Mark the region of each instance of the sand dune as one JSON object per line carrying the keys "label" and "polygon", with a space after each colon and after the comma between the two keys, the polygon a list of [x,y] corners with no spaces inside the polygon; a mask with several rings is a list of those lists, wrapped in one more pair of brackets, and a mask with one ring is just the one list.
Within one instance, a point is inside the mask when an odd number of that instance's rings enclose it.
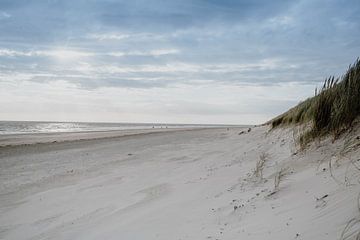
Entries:
{"label": "sand dune", "polygon": [[[169,131],[128,136],[106,135],[73,137],[65,139],[55,135],[43,141],[39,135],[36,141],[21,145],[22,139],[0,141],[4,145],[14,144],[18,146],[0,147],[0,239],[126,239],[130,240],[173,239],[317,239],[340,239],[343,230],[348,222],[354,219],[345,235],[346,239],[354,239],[360,225],[356,221],[360,215],[357,204],[360,189],[358,183],[360,175],[355,165],[360,157],[358,132],[354,132],[333,143],[328,139],[315,143],[305,151],[299,151],[295,143],[292,129],[280,129],[270,132],[267,126],[253,128],[250,133],[238,134],[244,129],[236,128],[227,128]],[[262,179],[254,177],[254,167],[262,154],[265,160]],[[275,189],[274,182],[282,168],[283,172],[279,186]],[[329,166],[331,159],[331,173]]]}

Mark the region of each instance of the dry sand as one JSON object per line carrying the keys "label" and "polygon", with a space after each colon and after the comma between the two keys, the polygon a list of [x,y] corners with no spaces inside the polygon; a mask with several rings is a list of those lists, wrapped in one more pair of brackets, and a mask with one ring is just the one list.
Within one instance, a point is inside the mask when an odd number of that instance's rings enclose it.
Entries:
{"label": "dry sand", "polygon": [[[360,215],[358,209],[359,179],[358,160],[360,156],[358,132],[354,132],[333,143],[328,139],[315,143],[305,151],[299,151],[294,143],[293,129],[281,129],[269,132],[269,127],[254,127],[250,133],[238,134],[243,129],[237,128],[224,129],[172,130],[147,134],[136,131],[136,135],[117,133],[93,133],[87,136],[72,134],[19,136],[15,139],[7,137],[0,139],[0,203],[0,239],[119,239],[123,240],[248,239],[312,239],[339,239],[347,223],[353,219],[345,235],[346,239],[355,239],[355,235],[360,228],[357,220]],[[253,176],[255,166],[261,155],[266,156],[262,180]],[[284,170],[278,187],[274,193],[274,181],[280,169]]]}

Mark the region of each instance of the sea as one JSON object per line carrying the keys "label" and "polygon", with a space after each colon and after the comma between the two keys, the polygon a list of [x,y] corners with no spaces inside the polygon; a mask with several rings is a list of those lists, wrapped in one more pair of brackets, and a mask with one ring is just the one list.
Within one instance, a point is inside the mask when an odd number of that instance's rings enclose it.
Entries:
{"label": "sea", "polygon": [[107,131],[139,129],[179,128],[204,128],[221,127],[225,127],[236,126],[234,125],[204,124],[172,124],[150,123],[112,123],[90,122],[53,122],[31,121],[0,121],[0,135],[26,134],[41,133],[81,132]]}

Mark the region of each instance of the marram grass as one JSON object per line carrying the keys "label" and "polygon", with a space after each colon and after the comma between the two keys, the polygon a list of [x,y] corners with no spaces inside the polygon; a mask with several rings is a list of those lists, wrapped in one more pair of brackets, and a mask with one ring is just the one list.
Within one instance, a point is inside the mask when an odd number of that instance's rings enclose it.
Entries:
{"label": "marram grass", "polygon": [[315,89],[315,96],[306,100],[283,114],[270,121],[273,128],[280,126],[289,125],[310,123],[311,129],[300,136],[300,143],[306,143],[318,137],[329,134],[333,134],[335,138],[343,132],[350,129],[354,121],[360,114],[360,63],[359,58],[354,64],[350,66],[346,73],[340,78],[331,77],[325,80],[324,84],[320,90]]}

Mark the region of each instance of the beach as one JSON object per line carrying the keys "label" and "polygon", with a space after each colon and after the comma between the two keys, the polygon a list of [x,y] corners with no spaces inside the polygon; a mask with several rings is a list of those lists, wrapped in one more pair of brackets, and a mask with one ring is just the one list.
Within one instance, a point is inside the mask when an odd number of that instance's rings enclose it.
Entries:
{"label": "beach", "polygon": [[[282,128],[271,130],[269,126],[260,126],[249,129],[237,127],[223,128],[138,130],[80,133],[31,134],[0,138],[0,239],[123,239],[127,240],[244,239],[339,239],[347,223],[358,218],[359,171],[351,164],[360,157],[358,129],[334,142],[329,138],[314,143],[305,150],[299,150],[293,128]],[[355,221],[344,234],[347,239],[354,239],[359,223]],[[259,159],[264,159],[264,165],[260,175],[254,172]],[[276,179],[281,181],[276,187]]]}

